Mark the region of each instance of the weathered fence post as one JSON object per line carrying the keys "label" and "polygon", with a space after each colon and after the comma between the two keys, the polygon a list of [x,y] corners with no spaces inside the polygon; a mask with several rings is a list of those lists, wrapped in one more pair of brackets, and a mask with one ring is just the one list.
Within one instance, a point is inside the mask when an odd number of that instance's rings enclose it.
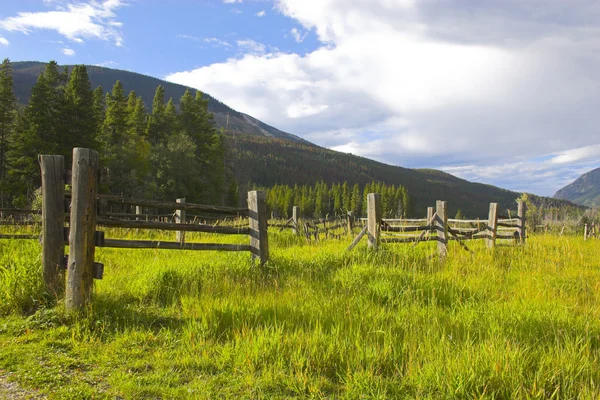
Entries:
{"label": "weathered fence post", "polygon": [[369,193],[367,196],[367,211],[368,223],[367,221],[368,229],[368,248],[378,249],[380,236],[381,210],[381,197],[379,193]]}
{"label": "weathered fence post", "polygon": [[427,224],[431,226],[430,227],[429,232],[432,233],[433,231],[433,226],[434,224],[432,220],[431,222],[434,212],[434,208],[432,207],[427,207]]}
{"label": "weathered fence post", "polygon": [[488,224],[487,236],[486,241],[486,246],[489,248],[494,248],[496,240],[497,232],[497,224],[498,216],[497,212],[498,208],[498,203],[490,203],[489,211]]}
{"label": "weathered fence post", "polygon": [[292,211],[293,232],[293,233],[297,235],[299,233],[298,228],[298,215],[299,207],[297,206],[293,206]]}
{"label": "weathered fence post", "polygon": [[587,239],[588,233],[588,225],[587,222],[584,226],[584,241],[588,240]]}
{"label": "weathered fence post", "polygon": [[141,215],[142,213],[142,207],[140,206],[135,206],[136,218],[136,220],[141,220],[140,214]]}
{"label": "weathered fence post", "polygon": [[266,196],[264,191],[250,191],[248,195],[249,221],[250,227],[250,243],[253,259],[259,259],[261,265],[267,262],[269,257],[267,225],[267,209]]}
{"label": "weathered fence post", "polygon": [[[521,201],[518,202],[518,231],[520,238],[521,243],[525,245],[526,237],[526,213],[527,207],[525,202],[521,200]],[[562,229],[561,231],[561,236],[562,234]],[[564,225],[563,228],[564,230]]]}
{"label": "weathered fence post", "polygon": [[64,259],[65,244],[64,235],[65,209],[65,166],[64,157],[59,155],[40,155],[38,159],[41,169],[42,191],[42,254],[43,276],[46,287],[51,293],[58,297],[64,293],[65,286]]}
{"label": "weathered fence post", "polygon": [[351,236],[354,225],[354,215],[353,211],[348,211],[347,214],[347,226],[348,234]]}
{"label": "weathered fence post", "polygon": [[83,148],[74,148],[73,153],[71,214],[70,212],[70,234],[66,297],[66,307],[68,311],[78,310],[85,306],[91,299],[91,292],[93,284],[93,270],[95,250],[96,211],[96,196],[98,173],[98,155],[96,151]]}
{"label": "weathered fence post", "polygon": [[[179,224],[185,224],[186,215],[185,210],[178,209],[175,213],[175,222]],[[176,231],[176,241],[180,243],[180,244],[184,244],[185,240],[185,232],[183,231]],[[185,198],[177,198],[176,202],[181,204],[185,204]]]}
{"label": "weathered fence post", "polygon": [[437,237],[438,249],[438,254],[443,257],[447,255],[448,236],[447,207],[447,201],[438,200],[436,203],[436,212],[435,225]]}

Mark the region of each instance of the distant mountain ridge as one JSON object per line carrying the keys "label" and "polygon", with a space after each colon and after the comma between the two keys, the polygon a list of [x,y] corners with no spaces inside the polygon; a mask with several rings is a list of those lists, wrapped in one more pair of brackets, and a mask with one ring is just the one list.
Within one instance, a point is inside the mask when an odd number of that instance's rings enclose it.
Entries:
{"label": "distant mountain ridge", "polygon": [[[101,85],[105,92],[109,92],[114,84],[118,79],[122,83],[125,93],[135,90],[136,94],[142,98],[150,110],[156,87],[160,85],[164,86],[166,99],[172,98],[177,105],[181,97],[188,88],[185,86],[165,81],[152,77],[132,72],[96,66],[86,66],[91,83],[93,89]],[[243,113],[237,111],[209,95],[205,93],[205,96],[209,99],[208,108],[214,115],[215,122],[218,127],[227,127],[229,131],[241,132],[245,134],[278,138],[299,142],[310,143],[295,135],[284,132]],[[46,64],[39,62],[12,62],[16,96],[21,104],[27,104],[33,86],[39,75],[44,69]],[[69,70],[74,66],[68,65]]]}
{"label": "distant mountain ridge", "polygon": [[[227,127],[226,138],[228,145],[226,156],[226,166],[235,177],[242,191],[254,184],[268,187],[276,184],[301,185],[323,181],[329,184],[343,182],[364,185],[373,181],[405,186],[412,200],[412,214],[421,216],[425,215],[426,207],[435,205],[435,200],[447,200],[451,217],[460,209],[465,216],[486,218],[490,202],[498,202],[501,210],[516,209],[516,200],[521,194],[490,185],[466,181],[439,170],[427,169],[410,169],[386,164],[365,158],[320,147],[297,136],[277,129],[253,117],[235,110],[205,93],[209,100],[208,109],[214,116],[216,127]],[[187,87],[137,73],[95,66],[87,66],[92,88],[102,86],[105,91],[110,91],[116,80],[120,80],[126,93],[133,89],[144,101],[150,109],[156,86],[163,85],[167,100],[170,96],[177,104]],[[45,62],[13,62],[15,92],[21,105],[27,103],[32,87],[45,67]],[[538,203],[552,204],[552,206],[569,206],[570,203],[536,196],[530,196]]]}
{"label": "distant mountain ridge", "polygon": [[600,207],[600,168],[597,168],[582,175],[572,183],[557,191],[554,196],[555,198],[567,200],[577,204],[589,207]]}

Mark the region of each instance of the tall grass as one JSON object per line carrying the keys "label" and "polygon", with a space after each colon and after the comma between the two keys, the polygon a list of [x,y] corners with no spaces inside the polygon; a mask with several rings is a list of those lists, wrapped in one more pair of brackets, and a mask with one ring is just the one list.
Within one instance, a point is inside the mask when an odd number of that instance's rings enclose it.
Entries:
{"label": "tall grass", "polygon": [[[24,290],[27,294],[0,299],[0,368],[13,371],[22,384],[41,389],[55,398],[231,398],[594,398],[600,395],[600,301],[600,241],[569,237],[533,236],[525,247],[500,247],[488,252],[482,243],[469,242],[472,254],[452,245],[448,259],[439,261],[431,244],[383,246],[377,254],[367,250],[365,243],[346,254],[347,240],[331,240],[311,245],[287,232],[270,234],[272,259],[263,270],[251,264],[248,254],[154,250],[97,249],[97,260],[105,264],[104,280],[96,282],[93,304],[80,316],[66,316],[61,303],[54,307],[37,306],[23,299],[40,294],[39,249],[35,243],[0,242],[0,293],[9,293],[20,282],[38,282]],[[139,233],[114,230],[108,236],[138,237]],[[202,240],[245,241],[245,237],[221,239],[203,234]],[[165,240],[175,233],[155,233],[155,239]]]}

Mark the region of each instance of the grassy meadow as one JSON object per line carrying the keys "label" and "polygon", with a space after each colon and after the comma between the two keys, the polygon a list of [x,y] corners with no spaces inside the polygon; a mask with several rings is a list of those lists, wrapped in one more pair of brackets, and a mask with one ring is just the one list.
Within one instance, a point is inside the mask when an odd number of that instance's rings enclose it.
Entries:
{"label": "grassy meadow", "polygon": [[[350,399],[391,398],[600,398],[600,241],[564,236],[534,235],[524,247],[500,246],[490,252],[481,241],[468,242],[472,255],[452,242],[447,260],[438,260],[433,243],[413,245],[384,245],[377,254],[367,250],[365,240],[350,252],[344,252],[351,238],[311,243],[275,228],[270,233],[271,260],[266,268],[253,267],[248,254],[162,250],[97,249],[96,260],[105,263],[104,280],[96,281],[93,304],[79,316],[65,315],[63,302],[54,302],[42,292],[40,246],[36,241],[0,240],[0,370],[9,371],[19,384],[58,399],[98,399],[331,398]],[[147,233],[110,230],[106,237],[150,238]],[[218,240],[206,234],[188,234],[188,240]],[[227,236],[218,241],[247,242],[247,237]],[[175,233],[154,233],[154,237],[173,240]]]}

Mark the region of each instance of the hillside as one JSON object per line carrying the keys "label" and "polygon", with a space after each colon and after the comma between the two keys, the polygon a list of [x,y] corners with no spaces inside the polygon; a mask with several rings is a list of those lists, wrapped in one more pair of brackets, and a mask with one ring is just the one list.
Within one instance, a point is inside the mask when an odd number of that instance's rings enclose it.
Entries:
{"label": "hillside", "polygon": [[[460,208],[465,216],[486,218],[490,202],[498,202],[502,210],[515,209],[515,200],[521,194],[489,185],[470,182],[440,171],[428,169],[415,170],[384,164],[365,158],[322,148],[298,137],[281,131],[245,114],[239,112],[206,94],[209,100],[208,110],[213,113],[217,127],[224,127],[228,120],[227,138],[226,167],[240,184],[242,193],[249,185],[271,186],[275,184],[312,184],[322,180],[330,184],[345,181],[362,185],[374,181],[380,181],[390,185],[404,185],[412,198],[412,215],[424,215],[426,206],[433,206],[438,199],[447,200],[449,204],[449,215],[453,216]],[[147,104],[151,104],[156,86],[163,85],[167,97],[178,101],[187,88],[151,77],[131,72],[93,66],[88,66],[88,73],[93,87],[100,85],[106,90],[110,89],[117,80],[121,81],[125,92],[134,90]],[[46,64],[35,62],[14,62],[15,91],[21,104],[26,104],[32,87]],[[552,200],[552,206],[559,206],[568,202]],[[547,199],[535,197],[538,201],[550,203]]]}
{"label": "hillside", "polygon": [[[447,200],[451,218],[460,209],[466,216],[487,218],[490,202],[498,202],[501,210],[516,209],[516,200],[521,194],[489,185],[470,182],[441,171],[430,169],[411,169],[388,165],[372,160],[315,146],[281,140],[235,134],[227,136],[230,152],[228,160],[239,182],[252,182],[259,185],[270,186],[276,183],[292,185],[297,184],[311,184],[320,179],[330,183],[346,181],[363,185],[372,181],[376,181],[405,186],[412,198],[412,215],[424,215],[428,206],[435,206],[435,200]],[[548,207],[573,206],[567,201],[532,196],[532,200],[539,204],[543,203]]]}
{"label": "hillside", "polygon": [[[152,77],[127,71],[95,66],[87,66],[92,87],[102,86],[105,91],[109,91],[117,80],[121,81],[125,92],[135,91],[137,95],[141,97],[147,105],[151,105],[155,90],[158,85],[162,85],[165,89],[166,98],[172,98],[177,103],[188,87],[168,82]],[[228,119],[228,129],[251,135],[279,138],[299,142],[310,143],[297,136],[281,131],[243,113],[236,111],[206,93],[205,95],[209,100],[209,111],[213,113],[217,126],[225,127]],[[31,90],[39,75],[45,67],[45,63],[37,62],[12,62],[15,87],[15,92],[20,103],[25,105],[29,98]],[[68,66],[69,70],[74,66]]]}
{"label": "hillside", "polygon": [[577,204],[589,207],[600,207],[600,168],[597,168],[582,175],[572,183],[566,186],[555,193],[554,197],[560,199],[568,200],[576,204]]}

